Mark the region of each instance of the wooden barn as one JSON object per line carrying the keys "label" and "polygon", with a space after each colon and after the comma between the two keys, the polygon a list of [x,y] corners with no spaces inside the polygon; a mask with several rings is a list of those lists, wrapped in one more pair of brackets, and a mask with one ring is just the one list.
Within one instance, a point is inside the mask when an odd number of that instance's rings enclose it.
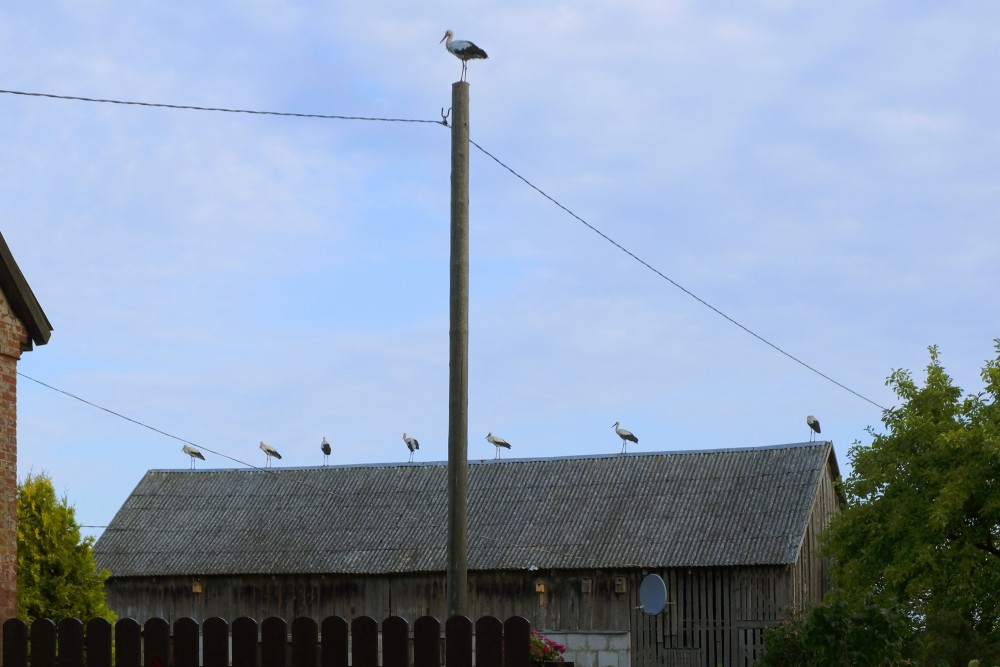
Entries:
{"label": "wooden barn", "polygon": [[[818,535],[844,501],[836,484],[839,474],[832,444],[820,442],[754,448],[469,462],[469,616],[526,617],[534,627],[563,641],[580,667],[751,665],[761,652],[763,630],[801,607],[820,601],[827,590],[827,562],[817,554]],[[94,546],[99,565],[109,569],[108,604],[120,617],[145,618],[271,617],[400,617],[445,616],[447,464],[438,462],[272,469],[152,470],[145,475]],[[668,604],[654,616],[639,609],[639,582],[653,572],[666,581]]]}

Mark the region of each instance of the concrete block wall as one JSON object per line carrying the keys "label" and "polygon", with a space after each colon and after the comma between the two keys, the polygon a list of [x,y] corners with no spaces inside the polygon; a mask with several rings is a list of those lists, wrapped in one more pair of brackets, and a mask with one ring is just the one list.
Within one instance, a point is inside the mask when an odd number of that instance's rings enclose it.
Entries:
{"label": "concrete block wall", "polygon": [[23,323],[15,316],[5,295],[0,291],[0,618],[6,619],[16,616],[16,495],[17,491],[16,386],[16,367],[23,348],[28,340],[28,332]]}
{"label": "concrete block wall", "polygon": [[564,659],[568,662],[574,662],[576,667],[630,667],[631,659],[631,642],[629,632],[615,631],[562,632],[541,630],[539,631],[550,639],[565,646]]}

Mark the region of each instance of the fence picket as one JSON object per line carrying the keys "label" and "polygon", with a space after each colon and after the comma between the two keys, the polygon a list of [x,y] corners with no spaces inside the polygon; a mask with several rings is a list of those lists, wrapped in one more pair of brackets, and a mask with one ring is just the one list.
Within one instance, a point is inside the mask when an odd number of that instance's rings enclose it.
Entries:
{"label": "fence picket", "polygon": [[440,667],[441,663],[440,655],[441,649],[441,625],[437,618],[426,616],[417,619],[414,624],[414,667]]}
{"label": "fence picket", "polygon": [[173,667],[199,667],[200,663],[199,657],[199,626],[192,618],[180,618],[174,622],[173,653]]}
{"label": "fence picket", "polygon": [[31,646],[30,655],[32,667],[56,667],[56,625],[49,619],[37,619],[31,625]]}
{"label": "fence picket", "polygon": [[378,667],[378,630],[376,621],[372,617],[361,616],[354,619],[351,626],[352,667]]}
{"label": "fence picket", "polygon": [[282,618],[272,617],[264,620],[261,624],[261,664],[267,667],[285,667],[287,660],[287,642],[288,634],[286,622]]}
{"label": "fence picket", "polygon": [[475,624],[475,651],[477,667],[503,667],[503,624],[499,619],[491,617],[482,617]]}
{"label": "fence picket", "polygon": [[145,667],[166,667],[169,663],[170,635],[170,627],[166,620],[159,618],[150,618],[143,626],[143,663]]}
{"label": "fence picket", "polygon": [[445,664],[449,667],[472,667],[472,622],[464,616],[453,616],[445,622]]}
{"label": "fence picket", "polygon": [[[126,618],[118,621],[115,625],[115,658],[117,667],[140,667],[142,656],[142,637],[141,628],[137,621],[133,619]],[[31,667],[38,667],[34,663]],[[34,643],[34,634],[31,639]]]}
{"label": "fence picket", "polygon": [[291,664],[295,667],[317,667],[318,628],[315,620],[307,617],[300,617],[293,620],[291,627],[292,643]]}
{"label": "fence picket", "polygon": [[248,617],[239,617],[232,623],[232,667],[256,667],[257,663],[258,630],[256,621]]}
{"label": "fence picket", "polygon": [[94,618],[87,623],[85,629],[86,667],[112,667],[112,624],[105,618]]}
{"label": "fence picket", "polygon": [[202,626],[203,660],[204,667],[229,667],[229,626],[225,620],[218,617],[212,617],[205,620]]}
{"label": "fence picket", "polygon": [[382,667],[408,667],[409,663],[409,623],[404,619],[397,616],[390,616],[383,621],[382,628]]}
{"label": "fence picket", "polygon": [[57,651],[60,667],[83,667],[83,625],[80,620],[73,618],[67,618],[57,623]]}
{"label": "fence picket", "polygon": [[524,617],[511,617],[504,622],[504,645],[505,667],[531,667],[530,642],[530,623]]}
{"label": "fence picket", "polygon": [[348,624],[344,618],[337,616],[333,616],[325,618],[321,625],[322,642],[321,649],[321,667],[348,667],[349,661]]}
{"label": "fence picket", "polygon": [[28,625],[20,619],[12,618],[5,621],[3,625],[3,665],[27,665],[28,659]]}

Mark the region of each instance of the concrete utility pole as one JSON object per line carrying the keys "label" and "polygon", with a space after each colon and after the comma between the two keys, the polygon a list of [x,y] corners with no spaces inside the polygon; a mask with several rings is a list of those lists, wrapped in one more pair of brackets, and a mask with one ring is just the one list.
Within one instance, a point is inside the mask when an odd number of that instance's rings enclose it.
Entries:
{"label": "concrete utility pole", "polygon": [[469,221],[468,216],[469,194],[469,128],[468,115],[469,83],[462,81],[453,83],[452,126],[450,304],[449,411],[448,454],[448,562],[447,582],[448,616],[467,615],[468,521],[468,317],[469,283]]}

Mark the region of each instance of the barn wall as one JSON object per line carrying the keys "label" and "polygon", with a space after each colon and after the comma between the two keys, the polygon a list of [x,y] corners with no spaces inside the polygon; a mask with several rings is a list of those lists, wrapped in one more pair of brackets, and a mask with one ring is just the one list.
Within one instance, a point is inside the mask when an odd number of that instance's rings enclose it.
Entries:
{"label": "barn wall", "polygon": [[792,608],[796,611],[821,603],[830,586],[829,577],[830,559],[822,556],[820,552],[820,535],[830,523],[834,515],[841,507],[842,501],[836,489],[836,473],[828,462],[821,474],[820,482],[817,486],[810,515],[804,533],[798,557],[790,569],[792,588]]}
{"label": "barn wall", "polygon": [[[789,568],[784,566],[760,566],[740,568],[691,568],[654,571],[666,582],[668,603],[661,614],[653,616],[634,610],[632,628],[632,667],[689,667],[750,666],[762,652],[763,630],[789,615],[791,582]],[[638,606],[637,590],[640,579],[636,579],[634,606]]]}
{"label": "barn wall", "polygon": [[[362,614],[381,619],[393,614],[412,620],[425,614],[442,618],[446,613],[445,577],[442,573],[395,576],[295,575],[275,576],[199,577],[202,593],[193,592],[195,577],[111,578],[106,585],[108,606],[120,616],[144,620],[155,615],[171,622],[184,616],[200,621],[215,615],[230,620],[240,616],[293,618],[304,615],[319,619],[336,614],[349,620]],[[615,578],[628,578],[629,572],[612,573],[596,571],[504,571],[469,573],[469,616],[525,617],[538,629],[567,629],[589,631],[628,630],[630,620],[630,598],[627,587],[616,594]]]}
{"label": "barn wall", "polygon": [[[569,646],[578,667],[641,667],[749,665],[761,654],[764,629],[789,616],[793,607],[793,568],[786,566],[764,566],[745,568],[692,568],[655,570],[470,572],[469,616],[523,616],[541,631],[583,643]],[[290,620],[302,615],[319,619],[336,614],[349,620],[364,614],[380,620],[394,614],[411,621],[424,614],[444,618],[446,607],[444,575],[426,574],[388,577],[305,576],[201,577],[202,593],[193,592],[194,578],[112,579],[107,583],[108,605],[120,616],[142,620],[157,615],[171,622],[186,615],[200,622],[214,615],[230,620],[243,615],[259,620],[274,615]],[[647,615],[639,608],[638,590],[643,577],[651,571],[661,575],[666,583],[668,604],[661,614]],[[622,645],[622,632],[632,637]]]}

